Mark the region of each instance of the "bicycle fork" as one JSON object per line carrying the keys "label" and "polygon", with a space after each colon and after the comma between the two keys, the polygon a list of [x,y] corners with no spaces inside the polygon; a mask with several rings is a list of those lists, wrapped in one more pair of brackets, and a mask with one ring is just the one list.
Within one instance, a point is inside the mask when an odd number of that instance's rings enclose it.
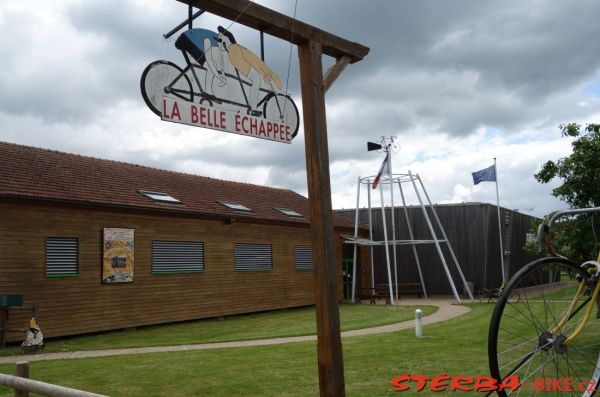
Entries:
{"label": "bicycle fork", "polygon": [[[600,284],[596,280],[593,292],[590,298],[580,306],[580,308],[576,309],[575,308],[579,299],[583,296],[586,286],[585,280],[582,280],[572,301],[567,312],[563,316],[555,327],[551,331],[552,335],[556,335],[565,328],[568,321],[577,313],[582,306],[588,304],[582,319],[575,330],[571,334],[567,336],[563,343],[567,345],[579,336],[587,324],[596,305],[593,303],[597,302],[598,296],[600,292]],[[596,269],[592,278],[597,279],[599,270],[598,265],[595,265]],[[600,253],[597,260],[600,261]]]}

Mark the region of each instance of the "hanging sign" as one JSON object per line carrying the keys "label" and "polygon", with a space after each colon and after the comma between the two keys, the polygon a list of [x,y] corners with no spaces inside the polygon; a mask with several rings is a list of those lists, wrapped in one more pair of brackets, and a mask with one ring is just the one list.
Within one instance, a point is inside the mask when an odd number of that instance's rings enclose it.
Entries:
{"label": "hanging sign", "polygon": [[254,53],[237,43],[232,33],[220,26],[218,32],[197,28],[184,31],[175,42],[175,47],[181,51],[186,62],[183,68],[171,62],[162,60],[156,61],[147,66],[142,75],[140,84],[143,98],[150,109],[164,120],[184,124],[288,143],[297,135],[299,127],[299,112],[292,98],[282,91],[281,79]]}
{"label": "hanging sign", "polygon": [[244,135],[287,143],[291,143],[292,139],[292,127],[283,121],[275,121],[238,112],[234,112],[223,108],[214,107],[191,103],[183,100],[167,96],[163,96],[161,116],[162,120],[225,131],[234,133]]}

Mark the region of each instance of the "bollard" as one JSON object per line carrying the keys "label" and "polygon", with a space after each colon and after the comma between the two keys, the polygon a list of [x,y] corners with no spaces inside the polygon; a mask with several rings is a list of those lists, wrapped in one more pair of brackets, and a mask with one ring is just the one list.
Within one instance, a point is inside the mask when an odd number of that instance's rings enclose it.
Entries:
{"label": "bollard", "polygon": [[416,309],[415,314],[415,333],[417,338],[421,338],[422,336],[422,312],[420,309]]}

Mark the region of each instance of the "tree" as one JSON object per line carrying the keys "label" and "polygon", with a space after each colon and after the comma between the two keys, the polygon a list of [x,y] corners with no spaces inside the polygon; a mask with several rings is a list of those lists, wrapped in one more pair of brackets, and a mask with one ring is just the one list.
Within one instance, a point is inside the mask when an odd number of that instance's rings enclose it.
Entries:
{"label": "tree", "polygon": [[[576,138],[572,142],[572,153],[568,156],[555,161],[547,161],[534,176],[539,183],[548,183],[555,178],[562,180],[562,184],[554,189],[552,194],[567,203],[571,209],[594,207],[600,207],[600,124],[587,124],[583,129],[581,125],[574,123],[559,125],[562,136]],[[600,214],[589,214],[563,220],[558,226],[555,235],[554,244],[558,251],[578,262],[595,258],[600,247],[595,231],[599,226]]]}

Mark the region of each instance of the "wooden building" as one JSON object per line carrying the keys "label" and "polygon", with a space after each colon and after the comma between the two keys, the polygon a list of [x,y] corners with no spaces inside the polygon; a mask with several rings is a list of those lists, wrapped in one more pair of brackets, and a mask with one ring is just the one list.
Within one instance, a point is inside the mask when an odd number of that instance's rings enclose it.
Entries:
{"label": "wooden building", "polygon": [[[463,203],[461,204],[443,204],[434,206],[464,275],[467,281],[473,283],[474,292],[487,288],[499,287],[502,282],[497,206],[491,204],[481,203]],[[501,218],[503,225],[503,237],[504,259],[510,277],[534,258],[523,250],[533,217],[516,211],[501,208]],[[451,295],[452,293],[438,254],[433,244],[416,245],[428,294],[435,295]],[[397,246],[398,283],[416,283],[420,282],[412,246]],[[415,239],[427,240],[432,239],[420,206],[409,206],[407,208]],[[374,247],[375,283],[387,283],[387,275],[385,251],[383,247]],[[403,240],[410,239],[403,207],[395,207],[396,239]],[[373,240],[384,241],[381,208],[372,208]],[[446,244],[441,244],[442,249],[458,291],[464,293],[463,286]],[[359,268],[357,285],[368,287],[370,282],[367,266],[361,263]],[[368,209],[360,209],[359,214],[359,222],[368,225]],[[356,210],[340,210],[336,212],[354,220]],[[391,210],[387,209],[388,236],[391,236]],[[438,238],[443,239],[442,235],[436,225],[435,229]],[[345,248],[345,256],[351,256],[351,248]],[[433,215],[429,212],[432,223],[436,224]],[[392,250],[390,246],[390,257],[393,262]],[[362,254],[362,258],[368,258],[368,254]]]}
{"label": "wooden building", "polygon": [[[314,303],[310,223],[307,199],[293,191],[221,180],[7,143],[0,143],[0,295],[22,295],[23,305],[35,304],[38,309],[38,321],[47,337],[87,333],[146,325],[309,305]],[[334,215],[340,300],[342,296],[342,234],[354,233],[354,222],[340,215]],[[23,328],[27,323],[27,313],[12,310],[6,328]],[[23,334],[8,334],[8,340],[22,340]]]}

